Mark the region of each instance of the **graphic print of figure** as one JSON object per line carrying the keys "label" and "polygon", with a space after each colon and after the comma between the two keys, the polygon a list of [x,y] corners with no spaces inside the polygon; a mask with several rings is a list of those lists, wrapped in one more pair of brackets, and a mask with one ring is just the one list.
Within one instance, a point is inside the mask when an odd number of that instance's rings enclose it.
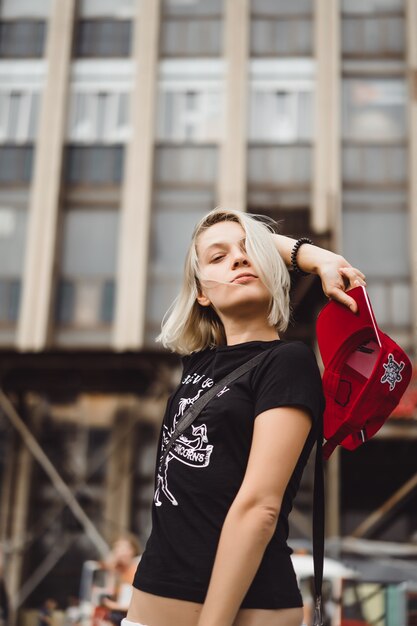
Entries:
{"label": "graphic print of figure", "polygon": [[[185,434],[180,435],[168,454],[165,460],[163,467],[159,467],[157,477],[157,484],[154,496],[154,502],[156,506],[161,506],[162,502],[160,498],[161,491],[171,503],[172,505],[177,506],[178,502],[168,487],[168,465],[172,459],[194,468],[208,467],[213,446],[208,444],[207,430],[206,423],[199,426],[191,425],[193,437],[193,439],[187,438]],[[194,397],[190,398],[181,398],[179,402],[178,410],[174,417],[171,430],[165,424],[163,427],[161,452],[160,461],[163,457],[164,451],[175,429],[179,419],[181,418],[188,407],[198,400],[204,389],[200,389]]]}

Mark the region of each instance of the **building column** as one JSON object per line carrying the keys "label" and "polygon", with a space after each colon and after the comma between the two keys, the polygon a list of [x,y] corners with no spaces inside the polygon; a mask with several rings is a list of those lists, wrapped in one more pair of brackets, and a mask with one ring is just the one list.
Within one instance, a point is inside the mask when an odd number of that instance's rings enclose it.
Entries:
{"label": "building column", "polygon": [[156,89],[158,70],[158,57],[160,6],[160,0],[143,0],[138,4],[138,12],[135,19],[134,44],[135,74],[133,78],[133,91],[130,98],[130,108],[132,135],[126,149],[125,171],[122,192],[120,233],[119,238],[117,272],[117,293],[113,343],[114,348],[119,350],[139,348],[143,344],[144,338],[148,258],[152,196],[155,114],[157,99]]}
{"label": "building column", "polygon": [[412,341],[414,356],[417,357],[417,180],[416,176],[417,168],[417,0],[407,0],[405,22],[407,30],[406,38],[407,44],[407,68],[409,93],[408,104],[409,108],[408,112],[409,162],[409,196],[410,238],[411,270],[412,316],[413,323],[412,334]]}
{"label": "building column", "polygon": [[246,210],[246,192],[247,184],[246,180],[247,160],[247,113],[249,84],[248,75],[249,37],[250,13],[249,0],[226,0],[225,7],[224,32],[225,52],[224,57],[226,69],[225,106],[224,135],[220,151],[220,165],[218,199],[221,206],[242,210]]}
{"label": "building column", "polygon": [[[315,0],[315,13],[314,17],[316,73],[314,111],[314,137],[311,226],[314,233],[330,232],[330,238],[334,251],[340,252],[342,239],[341,226],[342,220],[340,158],[341,151],[340,112],[340,92],[341,74],[340,51],[340,27],[341,13],[339,0]],[[330,536],[338,536],[340,532],[340,453],[337,449],[327,463],[326,482],[326,534]]]}
{"label": "building column", "polygon": [[48,25],[48,34],[45,59],[48,69],[46,83],[42,96],[42,100],[29,207],[28,235],[24,268],[22,302],[17,335],[17,345],[22,350],[41,350],[47,342],[50,319],[51,302],[56,246],[56,238],[62,163],[62,150],[65,134],[69,75],[75,7],[75,0],[54,0],[50,19]]}
{"label": "building column", "polygon": [[341,78],[340,63],[340,9],[339,0],[315,0],[315,14],[314,19],[316,72],[314,114],[314,153],[311,227],[314,232],[321,233],[331,230],[334,249],[338,252],[341,248],[341,231],[340,144],[340,82]]}

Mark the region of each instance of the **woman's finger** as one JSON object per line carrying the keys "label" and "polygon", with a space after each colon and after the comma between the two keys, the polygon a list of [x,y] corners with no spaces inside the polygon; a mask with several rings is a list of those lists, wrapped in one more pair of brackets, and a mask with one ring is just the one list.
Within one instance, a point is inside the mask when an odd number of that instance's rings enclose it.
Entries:
{"label": "woman's finger", "polygon": [[358,309],[356,301],[350,296],[341,288],[335,287],[327,293],[328,297],[335,300],[348,307],[352,312],[356,313]]}
{"label": "woman's finger", "polygon": [[349,280],[352,285],[357,281],[365,286],[366,286],[366,278],[365,274],[358,269],[353,267],[342,267],[337,271],[345,277],[349,279]]}

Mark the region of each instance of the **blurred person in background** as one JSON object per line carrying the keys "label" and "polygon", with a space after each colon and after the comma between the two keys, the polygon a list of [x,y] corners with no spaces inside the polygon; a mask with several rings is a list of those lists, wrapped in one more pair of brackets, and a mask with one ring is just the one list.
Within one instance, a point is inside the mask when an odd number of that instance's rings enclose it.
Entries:
{"label": "blurred person in background", "polygon": [[39,611],[38,616],[38,626],[50,626],[54,624],[53,615],[58,606],[56,600],[52,598],[47,598]]}
{"label": "blurred person in background", "polygon": [[64,613],[64,619],[63,626],[81,626],[81,615],[79,603],[79,599],[75,596],[68,596],[68,604],[66,609]]}
{"label": "blurred person in background", "polygon": [[111,551],[106,559],[100,563],[102,568],[113,574],[115,579],[115,586],[113,596],[102,596],[100,609],[105,609],[104,618],[104,622],[115,626],[119,626],[122,619],[126,616],[132,593],[132,584],[137,567],[140,560],[141,548],[140,542],[132,535],[128,533],[118,536],[113,543]]}

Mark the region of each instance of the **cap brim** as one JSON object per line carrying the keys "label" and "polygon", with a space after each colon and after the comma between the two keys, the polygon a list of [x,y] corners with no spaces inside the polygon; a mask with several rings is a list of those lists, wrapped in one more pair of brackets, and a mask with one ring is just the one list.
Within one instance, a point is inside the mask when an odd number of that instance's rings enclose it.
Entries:
{"label": "cap brim", "polygon": [[356,301],[358,308],[357,313],[354,313],[345,305],[333,300],[326,304],[318,315],[316,326],[317,339],[320,352],[324,366],[328,365],[346,342],[347,342],[355,335],[359,335],[363,338],[364,334],[369,339],[375,338],[379,345],[381,345],[378,328],[369,298],[364,287],[360,286],[348,291],[349,295]]}

